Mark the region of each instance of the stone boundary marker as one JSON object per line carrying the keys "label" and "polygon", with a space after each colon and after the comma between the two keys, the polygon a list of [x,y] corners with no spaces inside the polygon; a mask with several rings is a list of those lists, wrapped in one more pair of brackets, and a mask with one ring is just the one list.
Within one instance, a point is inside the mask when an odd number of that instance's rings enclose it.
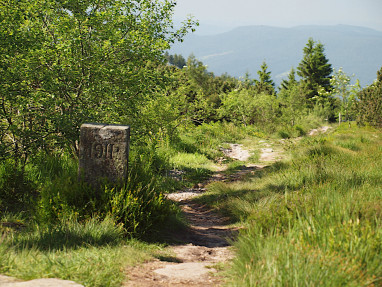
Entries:
{"label": "stone boundary marker", "polygon": [[79,165],[79,177],[94,187],[97,187],[101,181],[106,179],[112,182],[123,182],[127,179],[130,134],[130,127],[126,126],[99,124],[86,123],[81,125],[80,132]]}

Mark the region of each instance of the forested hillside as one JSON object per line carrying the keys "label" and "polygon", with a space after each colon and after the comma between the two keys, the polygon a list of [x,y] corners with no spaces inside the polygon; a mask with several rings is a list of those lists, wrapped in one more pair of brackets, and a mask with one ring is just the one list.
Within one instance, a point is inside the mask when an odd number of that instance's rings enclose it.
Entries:
{"label": "forested hillside", "polygon": [[[129,257],[128,264],[133,265],[153,256],[169,259],[169,255],[158,255],[161,245],[154,246],[142,242],[164,241],[176,228],[186,228],[179,206],[164,195],[196,184],[212,175],[211,165],[220,165],[224,158],[223,148],[227,143],[247,139],[281,139],[293,145],[292,139],[305,136],[312,127],[341,122],[349,126],[377,130],[382,127],[382,60],[372,59],[380,66],[374,71],[376,80],[363,88],[343,69],[335,68],[326,50],[326,42],[308,37],[292,52],[299,57],[280,85],[276,84],[274,71],[267,60],[260,63],[254,75],[246,74],[239,79],[226,74],[216,75],[205,64],[194,56],[186,57],[171,52],[171,47],[197,27],[197,23],[187,18],[180,29],[174,30],[172,16],[175,3],[171,1],[116,1],[112,0],[26,1],[9,0],[0,2],[0,230],[2,236],[0,250],[0,272],[26,279],[53,276],[78,280],[87,286],[119,286],[124,279],[121,255]],[[104,183],[101,188],[95,188],[78,179],[79,130],[82,123],[104,123],[131,126],[131,138],[128,179],[125,184]],[[360,262],[359,273],[366,272],[368,281],[373,276],[382,277],[374,257],[368,253]],[[335,154],[338,148],[317,146],[317,151],[311,151],[313,158]],[[266,240],[254,231],[258,228],[265,232],[268,223],[264,221],[247,230],[249,238]],[[276,222],[273,241],[288,232],[287,221]],[[317,163],[317,184],[325,181],[321,158]],[[371,222],[366,228],[380,228],[380,212],[377,217],[365,216]],[[302,248],[309,248],[314,235],[293,229],[306,239]],[[300,209],[293,213],[287,213],[288,218],[299,217]],[[372,252],[380,248],[374,236]],[[259,278],[246,277],[249,286]],[[282,39],[270,32],[263,37]],[[292,199],[292,205],[299,201],[297,192]],[[356,230],[366,236],[372,236],[360,228]],[[242,269],[235,269],[238,277],[244,274]],[[308,226],[310,222],[307,218],[300,226]],[[247,266],[260,265],[261,259]],[[239,242],[239,248],[246,244],[244,239]],[[252,54],[263,56],[255,48]],[[374,143],[369,134],[367,143]],[[348,229],[357,227],[349,222]],[[366,270],[369,262],[374,269]],[[255,219],[261,213],[252,213]],[[345,174],[351,178],[351,170]],[[242,62],[248,61],[243,54]],[[373,184],[380,179],[375,176]]]}
{"label": "forested hillside", "polygon": [[375,71],[379,69],[382,58],[379,48],[382,44],[382,32],[367,28],[343,25],[336,26],[301,26],[290,28],[285,28],[262,26],[249,26],[236,28],[231,31],[215,35],[201,36],[193,34],[189,34],[182,43],[175,44],[171,49],[171,53],[181,54],[187,57],[192,54],[207,65],[210,71],[218,75],[226,72],[234,77],[243,77],[247,71],[254,77],[259,66],[265,59],[273,73],[274,81],[278,84],[287,77],[287,72],[293,67],[295,68],[301,57],[301,48],[310,37],[325,44],[327,55],[335,69],[341,68],[349,75],[355,75],[355,79],[359,79],[362,86],[368,85],[375,80]]}

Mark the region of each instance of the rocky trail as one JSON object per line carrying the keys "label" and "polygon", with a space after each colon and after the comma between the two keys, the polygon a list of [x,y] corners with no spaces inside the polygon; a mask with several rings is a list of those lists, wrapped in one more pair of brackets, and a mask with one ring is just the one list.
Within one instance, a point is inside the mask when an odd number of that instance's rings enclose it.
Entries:
{"label": "rocky trail", "polygon": [[[178,202],[189,224],[189,228],[185,233],[174,236],[182,243],[168,247],[169,252],[174,255],[169,258],[157,259],[127,270],[127,281],[124,286],[155,287],[174,286],[178,287],[197,286],[221,286],[224,282],[223,276],[219,276],[219,265],[228,263],[234,256],[230,241],[235,238],[238,228],[234,228],[228,225],[228,220],[219,215],[209,208],[198,203],[194,199],[206,191],[204,186],[210,182],[217,181],[227,182],[239,180],[249,173],[253,173],[269,164],[280,160],[284,157],[282,147],[273,145],[266,140],[259,141],[260,155],[259,160],[261,164],[250,164],[246,163],[249,159],[251,155],[250,151],[245,149],[239,144],[230,144],[228,149],[221,149],[226,157],[246,162],[243,166],[233,174],[228,175],[224,173],[226,167],[222,165],[219,171],[210,178],[207,183],[203,183],[198,187],[184,190],[167,195],[169,199]],[[326,132],[331,128],[327,126],[310,131],[307,135],[312,136]],[[278,143],[283,144],[283,139]]]}
{"label": "rocky trail", "polygon": [[[221,166],[220,170],[216,173],[205,183],[200,184],[199,187],[184,190],[167,195],[169,199],[178,202],[189,224],[188,230],[182,234],[175,235],[175,239],[183,243],[167,247],[168,251],[174,255],[169,258],[157,259],[127,270],[128,281],[123,286],[138,286],[142,287],[157,286],[177,286],[181,287],[194,286],[219,286],[224,282],[222,276],[219,276],[219,266],[227,263],[234,257],[230,241],[235,238],[238,228],[231,227],[228,223],[228,219],[222,217],[209,208],[196,202],[194,198],[206,191],[204,187],[208,183],[216,181],[228,182],[237,180],[246,175],[264,167],[265,165],[246,164],[242,166],[233,174],[228,175],[224,173],[226,166]],[[230,148],[222,150],[225,156],[245,162],[250,158],[250,152],[238,144],[230,144]],[[265,164],[280,158],[280,151],[275,151],[265,140],[262,145],[260,160]]]}

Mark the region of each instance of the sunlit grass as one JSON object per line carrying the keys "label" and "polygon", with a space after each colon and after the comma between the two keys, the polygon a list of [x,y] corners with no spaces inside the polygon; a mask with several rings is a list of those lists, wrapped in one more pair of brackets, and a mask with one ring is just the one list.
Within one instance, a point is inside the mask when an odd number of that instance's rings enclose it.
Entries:
{"label": "sunlit grass", "polygon": [[21,230],[16,230],[12,228],[2,228],[3,235],[0,247],[0,273],[21,279],[28,280],[39,278],[57,278],[74,281],[85,286],[120,286],[125,279],[124,268],[140,263],[151,258],[161,252],[161,247],[157,245],[151,245],[134,240],[123,239],[121,226],[115,225],[111,218],[103,221],[92,219],[81,224],[74,219],[65,220],[59,225],[41,228],[28,226]]}
{"label": "sunlit grass", "polygon": [[350,129],[342,126],[336,133],[303,139],[293,151],[293,157],[290,161],[277,163],[268,168],[258,172],[244,181],[229,183],[214,183],[208,187],[209,192],[200,199],[228,215],[244,228],[236,244],[237,254],[230,277],[232,286],[379,286],[382,282],[382,163],[382,141],[381,132],[356,128]]}
{"label": "sunlit grass", "polygon": [[206,169],[212,171],[216,171],[218,168],[217,164],[215,163],[204,155],[196,153],[197,154],[191,153],[177,152],[174,156],[170,157],[170,163],[176,168],[182,169],[186,168],[191,169],[189,168],[198,169]]}

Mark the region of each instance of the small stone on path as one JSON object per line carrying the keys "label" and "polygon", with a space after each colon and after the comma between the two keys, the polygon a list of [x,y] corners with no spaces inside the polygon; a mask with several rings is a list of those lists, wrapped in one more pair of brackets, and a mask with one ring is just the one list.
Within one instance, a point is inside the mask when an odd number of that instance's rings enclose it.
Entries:
{"label": "small stone on path", "polygon": [[192,262],[188,263],[172,264],[167,265],[163,268],[158,269],[154,271],[156,274],[163,275],[171,279],[176,280],[185,280],[202,281],[204,280],[204,276],[211,272],[216,272],[216,270],[212,268],[211,269],[205,268],[210,264],[203,262]]}
{"label": "small stone on path", "polygon": [[50,278],[36,279],[28,281],[21,281],[15,278],[7,276],[1,275],[0,276],[0,286],[3,287],[83,287],[83,285],[76,283],[72,281],[58,279],[54,278]]}

